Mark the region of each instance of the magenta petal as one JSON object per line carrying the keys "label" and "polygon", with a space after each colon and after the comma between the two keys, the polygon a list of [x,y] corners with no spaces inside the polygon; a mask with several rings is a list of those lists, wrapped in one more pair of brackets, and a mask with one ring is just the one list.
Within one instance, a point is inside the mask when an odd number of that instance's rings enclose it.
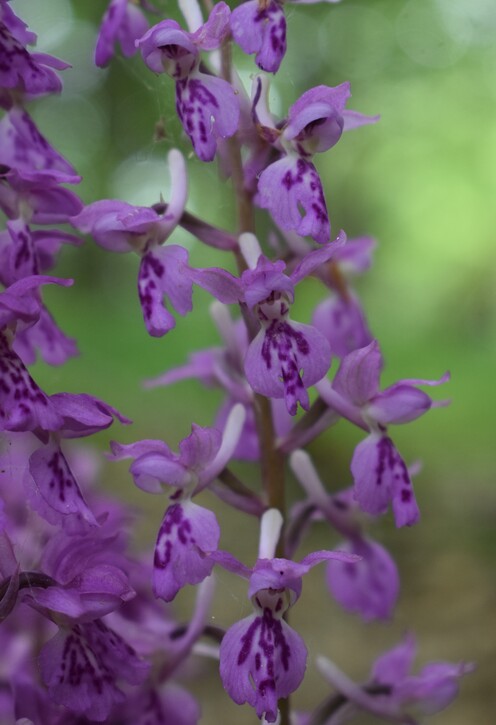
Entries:
{"label": "magenta petal", "polygon": [[288,411],[292,416],[296,413],[298,401],[305,409],[309,404],[306,388],[319,381],[328,371],[330,364],[330,350],[327,342],[315,328],[298,323],[275,320],[266,329],[262,328],[250,345],[245,358],[245,370],[248,381],[255,391],[268,397],[285,398]]}
{"label": "magenta petal", "polygon": [[337,562],[330,565],[327,569],[327,584],[333,596],[344,609],[350,612],[358,614],[366,621],[378,619],[386,619],[390,617],[396,602],[399,590],[399,579],[396,565],[387,551],[377,542],[362,540],[343,544],[339,547],[359,555],[361,560],[353,564]]}
{"label": "magenta petal", "polygon": [[269,210],[276,223],[284,230],[294,230],[301,236],[310,236],[317,242],[322,244],[328,242],[330,238],[330,226],[326,204],[320,179],[315,167],[311,162],[295,156],[286,156],[267,167],[260,176],[256,201],[259,206]]}
{"label": "magenta petal", "polygon": [[192,282],[189,275],[188,258],[188,252],[183,248],[176,245],[168,245],[164,247],[155,247],[144,255],[141,262],[138,279],[138,291],[144,319],[149,334],[155,337],[160,337],[175,327],[175,320],[171,313],[166,309],[163,303],[165,295],[179,314],[184,315],[192,309]]}
{"label": "magenta petal", "polygon": [[97,522],[84,500],[78,485],[59,446],[51,442],[33,453],[29,460],[29,472],[32,476],[26,476],[26,484],[31,506],[44,518],[52,524],[60,524],[71,527],[79,522],[83,521],[92,526],[96,526]]}
{"label": "magenta petal", "polygon": [[278,1],[271,0],[262,9],[258,0],[252,0],[243,3],[233,10],[231,16],[231,29],[235,41],[246,54],[256,54],[255,61],[258,67],[265,71],[274,73],[278,70],[286,51],[286,22],[284,12]]}
{"label": "magenta petal", "polygon": [[222,79],[195,71],[186,78],[176,83],[176,109],[184,129],[191,141],[198,157],[203,161],[212,161],[215,156],[218,138],[230,138],[237,131],[240,112],[238,98],[232,86]]}
{"label": "magenta petal", "polygon": [[168,508],[159,531],[154,554],[153,587],[155,596],[170,602],[185,584],[197,584],[210,575],[214,561],[205,555],[217,549],[220,534],[220,530],[215,515],[210,511],[188,501],[172,505]]}
{"label": "magenta petal", "polygon": [[220,674],[224,687],[235,703],[242,704],[246,702],[256,709],[257,715],[260,719],[264,713],[266,721],[271,723],[276,721],[278,699],[286,697],[297,689],[303,679],[306,667],[307,651],[302,638],[281,619],[275,618],[268,607],[261,616],[253,615],[234,624],[226,633],[220,646]]}

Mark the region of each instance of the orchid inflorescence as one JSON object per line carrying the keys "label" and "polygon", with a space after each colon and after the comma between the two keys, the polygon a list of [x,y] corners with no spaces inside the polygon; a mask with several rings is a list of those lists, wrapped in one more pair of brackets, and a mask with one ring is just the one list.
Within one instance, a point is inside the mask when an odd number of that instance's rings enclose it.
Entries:
{"label": "orchid inflorescence", "polygon": [[[405,379],[381,390],[382,355],[350,280],[369,268],[375,243],[369,236],[348,240],[343,230],[333,240],[323,185],[312,157],[336,145],[344,132],[379,120],[348,109],[350,83],[310,88],[292,104],[283,118],[275,118],[268,107],[268,73],[277,73],[286,52],[286,4],[314,4],[315,0],[247,0],[231,10],[225,2],[206,2],[207,20],[195,0],[178,0],[187,29],[171,18],[157,21],[158,10],[145,0],[111,0],[102,21],[94,55],[97,66],[108,65],[118,43],[126,58],[140,52],[148,72],[169,75],[179,119],[196,155],[203,163],[219,159],[223,174],[232,179],[238,211],[238,232],[220,229],[187,211],[188,177],[185,156],[175,147],[167,155],[171,186],[169,198],[144,208],[119,200],[96,200],[86,207],[68,186],[81,181],[76,171],[43,136],[26,109],[31,100],[62,91],[59,74],[68,64],[47,54],[32,52],[36,37],[5,0],[0,0],[1,53],[0,74],[0,204],[6,220],[0,239],[0,564],[1,722],[48,725],[83,723],[196,725],[201,705],[178,681],[184,661],[200,652],[219,659],[221,685],[236,704],[248,703],[263,722],[338,725],[366,711],[388,722],[415,723],[417,715],[438,713],[457,695],[459,678],[473,668],[470,664],[430,663],[415,676],[409,673],[416,645],[411,634],[376,660],[367,683],[356,684],[320,651],[317,668],[336,691],[308,713],[290,709],[288,699],[302,682],[307,664],[306,642],[289,624],[288,613],[301,597],[303,577],[317,564],[325,563],[328,589],[340,606],[367,621],[391,618],[400,588],[399,575],[391,554],[368,534],[365,513],[375,518],[392,508],[397,527],[414,525],[420,519],[409,468],[394,444],[387,427],[412,421],[437,405],[422,388],[448,382],[448,374],[437,380]],[[87,393],[45,393],[27,371],[38,355],[49,365],[61,365],[78,351],[75,343],[58,326],[43,301],[44,285],[71,286],[72,280],[50,276],[62,244],[80,245],[81,237],[57,227],[67,223],[113,253],[135,252],[139,257],[138,294],[147,333],[162,338],[176,326],[176,316],[192,312],[194,287],[205,289],[213,298],[211,311],[223,345],[191,352],[187,361],[147,383],[148,389],[191,378],[222,390],[224,399],[212,427],[193,426],[174,452],[162,439],[111,444],[110,460],[131,459],[130,472],[136,486],[149,493],[170,496],[152,555],[130,553],[132,515],[126,505],[104,495],[97,485],[98,467],[90,450],[67,447],[66,439],[86,437],[129,419],[107,403]],[[364,431],[351,460],[352,487],[329,492],[304,447],[341,418]],[[205,489],[261,524],[259,550],[249,566],[219,547],[222,531],[215,514],[193,499]],[[245,578],[252,614],[225,628],[209,624],[216,567]],[[219,267],[191,267],[188,250],[173,239],[177,226],[236,261],[238,274]],[[308,325],[291,317],[300,282],[311,276],[324,284],[328,293]],[[296,550],[314,521],[325,521],[341,540],[336,550],[315,551],[294,561]],[[170,604],[186,585],[198,585],[195,608],[189,622],[176,621]],[[233,67],[230,48],[233,41],[260,69],[247,91]],[[229,466],[238,459],[260,467],[261,493],[242,482]],[[288,512],[284,506],[286,458],[305,495]],[[256,238],[255,209],[268,211],[273,229],[270,245]],[[333,359],[337,372],[327,378]]]}

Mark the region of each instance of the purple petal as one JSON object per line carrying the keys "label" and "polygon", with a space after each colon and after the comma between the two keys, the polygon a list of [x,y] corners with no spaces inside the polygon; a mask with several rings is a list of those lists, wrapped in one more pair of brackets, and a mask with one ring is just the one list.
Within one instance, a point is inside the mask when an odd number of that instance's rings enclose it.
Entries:
{"label": "purple petal", "polygon": [[397,685],[403,681],[408,675],[414,661],[416,650],[415,638],[411,634],[407,634],[403,641],[377,658],[372,668],[371,675],[374,680],[382,684]]}
{"label": "purple petal", "polygon": [[333,596],[344,609],[350,612],[358,614],[366,621],[378,619],[388,619],[391,615],[396,602],[399,590],[399,579],[396,565],[387,551],[376,542],[363,540],[341,544],[341,547],[360,556],[361,560],[352,564],[338,562],[327,567],[327,584]]}
{"label": "purple petal", "polygon": [[95,50],[95,64],[100,67],[107,65],[113,56],[115,43],[119,41],[124,56],[129,57],[136,53],[135,41],[143,35],[148,29],[148,23],[140,8],[127,0],[112,0],[102,20]]}
{"label": "purple petal", "polygon": [[266,721],[272,723],[277,719],[277,699],[286,697],[296,690],[302,681],[306,667],[307,651],[302,638],[281,619],[275,617],[267,607],[262,616],[253,615],[234,624],[226,633],[220,646],[220,674],[224,687],[235,703],[242,704],[246,702],[256,709],[259,719],[265,714]]}
{"label": "purple petal", "polygon": [[292,416],[296,413],[298,401],[306,410],[309,404],[308,395],[306,389],[318,381],[327,373],[330,363],[330,350],[327,342],[317,330],[307,325],[274,319],[266,329],[261,329],[257,336],[250,345],[245,360],[245,372],[249,383],[256,392],[268,397],[285,398],[288,411]]}
{"label": "purple petal", "polygon": [[78,348],[75,340],[66,336],[64,332],[58,327],[53,318],[46,308],[41,308],[39,319],[32,327],[17,333],[14,343],[13,348],[26,365],[33,364],[36,359],[36,350],[40,351],[41,358],[49,365],[60,365],[64,363],[70,358],[78,355]]}
{"label": "purple petal", "polygon": [[[292,302],[294,298],[294,283],[284,272],[286,265],[281,259],[273,262],[261,254],[256,258],[256,266],[252,269],[245,270],[242,274],[241,281],[244,291],[245,302],[250,309],[263,302],[269,304],[273,301],[276,302],[285,297]],[[243,253],[248,256],[249,251],[244,244]],[[273,296],[275,291],[281,293],[277,299]]]}
{"label": "purple petal", "polygon": [[2,2],[2,19],[0,53],[0,87],[26,94],[30,97],[35,97],[50,93],[59,93],[62,88],[62,84],[57,74],[53,71],[52,67],[63,69],[69,65],[47,55],[36,53],[29,53],[15,32],[9,32],[5,19],[4,14],[10,12]]}
{"label": "purple petal", "polygon": [[197,470],[202,469],[214,459],[219,450],[222,440],[222,434],[217,430],[213,428],[203,428],[193,423],[191,434],[186,438],[182,440],[179,446],[181,463],[187,468]]}
{"label": "purple petal", "polygon": [[336,254],[336,260],[339,264],[339,268],[345,275],[362,273],[369,269],[372,263],[372,254],[376,245],[376,240],[370,237],[361,237],[349,240],[347,244],[340,249]]}
{"label": "purple petal", "polygon": [[[258,592],[265,590],[272,590],[280,592],[284,589],[289,589],[291,592],[291,605],[300,597],[302,589],[302,577],[309,571],[309,567],[304,564],[280,558],[261,558],[257,560],[250,577],[248,595],[251,599],[256,596]],[[278,608],[276,605],[276,612],[282,605],[282,601]]]}
{"label": "purple petal", "polygon": [[330,226],[326,204],[320,179],[314,165],[308,161],[296,156],[286,156],[269,166],[260,174],[256,203],[261,207],[269,210],[276,223],[284,230],[294,230],[301,236],[310,236],[317,242],[322,244],[328,242],[330,238]]}
{"label": "purple petal", "polygon": [[353,351],[344,357],[333,381],[333,389],[356,406],[362,406],[378,393],[380,376],[383,365],[383,361],[379,346],[375,339],[368,346]]}
{"label": "purple petal", "polygon": [[130,424],[131,420],[122,415],[118,410],[96,397],[86,394],[61,393],[50,396],[50,400],[59,415],[63,418],[62,433],[63,437],[68,438],[83,437],[108,428],[113,422],[114,417],[124,424]]}
{"label": "purple petal", "polygon": [[154,554],[153,585],[155,596],[170,602],[185,584],[197,584],[210,575],[214,562],[207,554],[217,549],[220,534],[220,530],[215,515],[210,511],[188,501],[172,505],[168,508],[159,531]]}
{"label": "purple petal", "polygon": [[34,275],[22,278],[10,285],[7,289],[0,293],[0,330],[11,323],[20,320],[26,323],[33,324],[39,317],[43,307],[40,296],[37,291],[40,286],[46,284],[54,284],[66,287],[73,285],[73,280],[69,279],[60,279],[55,277],[40,275]]}
{"label": "purple petal", "polygon": [[278,70],[286,51],[286,22],[284,12],[280,4],[274,0],[270,0],[263,8],[257,0],[250,0],[234,9],[231,15],[231,29],[235,41],[246,54],[256,54],[255,61],[259,68],[265,71],[274,73]]}
{"label": "purple petal", "polygon": [[218,138],[230,138],[237,131],[240,112],[238,98],[232,86],[222,79],[195,71],[186,78],[176,83],[176,109],[184,129],[191,141],[198,157],[203,161],[212,161],[215,156]]}
{"label": "purple petal", "polygon": [[328,243],[317,249],[308,252],[303,259],[294,270],[291,275],[291,279],[295,285],[303,279],[312,274],[322,265],[334,258],[346,243],[347,239],[346,234],[341,230],[337,238],[333,242]]}
{"label": "purple petal", "polygon": [[171,486],[180,488],[190,483],[190,477],[186,468],[179,460],[178,456],[170,450],[164,442],[159,440],[143,440],[132,444],[124,445],[111,441],[112,454],[108,456],[112,460],[120,460],[130,457],[135,458],[130,468],[135,484],[140,488],[150,493],[164,493],[164,486]]}
{"label": "purple petal", "polygon": [[46,140],[40,133],[32,120],[26,112],[14,106],[4,117],[0,122],[0,164],[16,170],[21,177],[29,181],[53,181],[65,183],[78,183],[81,177],[76,174],[75,170]]}
{"label": "purple petal", "polygon": [[7,222],[7,228],[10,238],[10,244],[8,244],[8,253],[7,258],[2,258],[2,265],[3,269],[0,272],[0,278],[5,285],[9,285],[18,280],[31,275],[35,275],[39,272],[37,256],[35,250],[32,234],[29,225],[21,218]]}
{"label": "purple petal", "polygon": [[324,336],[330,344],[332,354],[342,359],[352,351],[368,346],[373,339],[368,327],[364,312],[358,299],[355,295],[349,294],[346,299],[338,295],[332,295],[317,306],[313,314],[312,323]]}
{"label": "purple petal", "polygon": [[30,476],[26,476],[26,485],[31,506],[44,518],[50,523],[71,527],[83,521],[92,526],[96,526],[97,522],[84,500],[78,485],[59,446],[55,442],[51,442],[34,452],[29,459],[29,470]]}
{"label": "purple petal", "polygon": [[459,679],[474,670],[474,665],[470,663],[461,663],[455,664],[447,662],[436,662],[426,665],[417,676],[409,677],[399,684],[395,690],[395,694],[401,701],[414,702],[423,714],[432,715],[446,708],[459,693]]}
{"label": "purple petal", "polygon": [[305,92],[288,110],[288,127],[292,129],[292,125],[303,111],[311,104],[325,104],[336,109],[340,114],[344,109],[346,104],[351,95],[350,86],[350,82],[345,82],[335,87],[321,85],[314,87]]}
{"label": "purple petal", "polygon": [[111,440],[110,445],[112,453],[108,454],[108,458],[115,461],[130,458],[137,458],[150,453],[159,453],[164,456],[173,457],[173,455],[166,443],[160,440],[146,439],[130,444],[121,444]]}
{"label": "purple petal", "polygon": [[115,684],[116,679],[122,679],[132,684],[138,684],[146,678],[150,666],[138,658],[133,649],[114,632],[105,626],[99,619],[91,623],[78,625],[69,630],[62,629],[42,648],[39,659],[42,677],[47,687],[51,698],[77,715],[84,715],[90,720],[101,722],[105,721],[114,705],[125,700],[124,694]]}
{"label": "purple petal", "polygon": [[77,215],[70,220],[73,227],[86,234],[90,234],[99,245],[111,251],[120,252],[133,251],[132,241],[138,237],[138,233],[129,230],[124,223],[125,219],[137,209],[128,203],[115,200],[101,200],[88,205]]}
{"label": "purple petal", "polygon": [[77,577],[75,581],[65,587],[57,586],[52,586],[46,589],[36,589],[32,591],[31,595],[38,605],[69,617],[74,621],[90,621],[107,614],[115,610],[135,596],[135,592],[130,587],[128,577],[120,568],[107,564],[100,564],[89,568],[85,568]]}
{"label": "purple petal", "polygon": [[356,447],[351,463],[351,469],[355,483],[354,492],[354,497],[358,502],[362,510],[373,515],[384,513],[387,509],[390,501],[392,501],[396,525],[399,527],[416,523],[419,517],[419,512],[409,474],[406,465],[389,437],[375,433],[372,433]]}
{"label": "purple petal", "polygon": [[163,301],[165,295],[169,298],[170,302],[179,314],[184,315],[192,309],[192,282],[189,275],[188,260],[188,252],[183,248],[176,245],[168,245],[164,247],[153,248],[142,257],[138,279],[138,291],[144,319],[149,334],[155,337],[160,337],[175,327],[175,320],[171,313],[165,308]]}
{"label": "purple petal", "polygon": [[359,127],[366,125],[374,124],[380,120],[380,115],[371,116],[367,116],[358,112],[350,110],[344,110],[342,114],[344,122],[344,131],[352,130]]}
{"label": "purple petal", "polygon": [[136,46],[140,48],[143,59],[149,69],[156,73],[166,73],[176,80],[184,79],[190,74],[197,63],[198,49],[192,40],[191,34],[183,30],[175,20],[164,20],[148,30],[143,37],[136,42]]}
{"label": "purple petal", "polygon": [[410,422],[421,416],[431,408],[433,400],[425,393],[412,386],[399,383],[376,395],[364,409],[364,413],[379,424],[386,425],[390,423],[398,424]]}
{"label": "purple petal", "polygon": [[39,428],[45,431],[58,430],[62,424],[62,419],[49,399],[36,384],[29,374],[19,358],[10,348],[4,336],[0,332],[0,430],[19,431],[34,431]]}
{"label": "purple petal", "polygon": [[244,578],[249,579],[252,574],[252,569],[248,568],[227,551],[218,550],[212,552],[210,556],[214,562],[216,564],[228,571]]}
{"label": "purple petal", "polygon": [[208,51],[218,49],[229,33],[229,23],[231,12],[229,8],[225,2],[218,2],[212,9],[206,22],[195,32],[191,34],[191,38],[195,45],[202,50]]}
{"label": "purple petal", "polygon": [[242,295],[242,289],[239,280],[226,270],[219,268],[196,268],[190,270],[189,275],[193,283],[206,290],[216,298],[225,304],[234,304],[238,302]]}
{"label": "purple petal", "polygon": [[37,40],[37,35],[33,32],[28,30],[27,24],[14,14],[7,2],[3,1],[2,4],[2,21],[10,32],[23,46],[36,44]]}

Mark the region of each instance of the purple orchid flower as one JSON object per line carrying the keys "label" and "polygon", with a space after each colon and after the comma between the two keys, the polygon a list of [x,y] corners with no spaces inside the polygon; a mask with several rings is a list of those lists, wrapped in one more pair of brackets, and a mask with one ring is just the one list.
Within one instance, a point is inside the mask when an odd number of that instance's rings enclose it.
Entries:
{"label": "purple orchid flower", "polygon": [[68,621],[75,623],[92,621],[117,609],[136,595],[129,581],[130,562],[125,552],[127,537],[122,535],[112,518],[107,518],[100,528],[71,534],[61,531],[52,536],[43,551],[39,566],[40,570],[53,579],[54,585],[44,588],[31,588],[29,596],[38,609],[43,608],[58,614],[57,621]]}
{"label": "purple orchid flower", "polygon": [[30,53],[25,47],[27,43],[34,43],[36,39],[35,34],[26,30],[26,25],[16,16],[7,4],[1,4],[0,9],[0,88],[8,93],[0,93],[0,104],[7,108],[11,106],[14,95],[22,94],[28,99],[35,98],[43,95],[61,92],[62,84],[56,72],[70,67],[68,64],[52,56],[41,53]]}
{"label": "purple orchid flower", "polygon": [[[246,54],[255,54],[255,62],[261,70],[274,73],[278,70],[286,52],[286,20],[283,8],[283,0],[248,0],[233,10],[231,14],[231,30],[235,41]],[[285,0],[294,4],[315,4],[321,0]],[[341,0],[323,0],[329,2],[338,2]]]}
{"label": "purple orchid flower", "polygon": [[130,57],[135,54],[136,50],[135,42],[148,30],[149,24],[140,7],[132,0],[111,0],[102,20],[95,50],[95,64],[100,67],[108,65],[114,53],[114,45],[118,42],[125,57]]}
{"label": "purple orchid flower", "polygon": [[[330,223],[320,177],[310,158],[316,153],[326,151],[336,144],[344,131],[377,121],[378,117],[370,117],[344,109],[350,94],[350,84],[346,82],[336,87],[318,86],[307,91],[289,108],[288,116],[282,124],[273,124],[273,128],[261,127],[261,131],[284,155],[265,169],[259,177],[258,193],[254,200],[261,207],[269,210],[275,221],[283,230],[295,230],[300,236],[310,236],[319,243],[327,243],[330,238]],[[262,82],[258,78],[255,85],[254,115],[257,116],[257,106],[262,95]]]}
{"label": "purple orchid flower", "polygon": [[[408,723],[414,725],[418,721],[411,716],[409,712],[420,712],[423,716],[434,714],[446,708],[458,694],[460,678],[474,670],[474,665],[470,663],[453,664],[448,662],[436,662],[426,665],[417,676],[408,675],[415,656],[415,641],[412,635],[407,635],[401,643],[378,658],[372,668],[369,682],[365,688],[358,686],[343,673],[333,662],[323,657],[318,658],[317,665],[324,678],[347,699],[348,705],[333,716],[332,725],[340,725],[361,712],[365,711],[389,722]],[[377,694],[368,694],[367,687],[382,691]]]}
{"label": "purple orchid flower", "polygon": [[209,51],[219,48],[229,32],[229,23],[230,11],[226,3],[220,2],[214,6],[206,23],[193,32],[184,31],[175,20],[165,20],[154,26],[137,42],[146,65],[155,73],[166,73],[172,77],[176,84],[176,107],[179,118],[192,143],[197,156],[204,161],[212,161],[215,156],[219,140],[231,137],[237,130],[240,112],[237,96],[231,85],[224,80],[213,75],[208,75],[200,71],[200,50]]}
{"label": "purple orchid flower", "polygon": [[307,410],[309,403],[307,388],[317,382],[327,373],[330,363],[330,350],[327,342],[315,328],[299,323],[291,322],[289,312],[294,299],[294,286],[333,256],[336,250],[345,244],[346,238],[343,232],[334,242],[308,254],[289,277],[284,274],[285,264],[281,261],[273,263],[262,255],[257,240],[251,235],[242,235],[240,242],[250,268],[242,274],[241,281],[245,302],[254,312],[262,327],[248,349],[244,363],[247,380],[256,392],[269,397],[285,399],[288,411],[292,415],[296,414],[298,402]]}
{"label": "purple orchid flower", "polygon": [[54,182],[75,184],[81,180],[74,169],[46,140],[40,133],[30,116],[21,108],[13,107],[0,122],[0,164],[16,172],[21,179],[30,182]]}
{"label": "purple orchid flower", "polygon": [[34,32],[28,30],[27,24],[17,16],[16,16],[9,4],[9,0],[1,0],[0,5],[0,20],[5,25],[8,30],[23,46],[36,44],[37,36]]}
{"label": "purple orchid flower", "polygon": [[56,435],[52,434],[47,443],[32,454],[29,459],[29,471],[25,477],[25,486],[31,506],[44,518],[51,523],[61,525],[67,530],[78,531],[97,526],[97,521],[85,502],[76,479],[63,453],[59,442],[60,438],[81,438],[107,428],[113,423],[114,415],[122,424],[130,424],[130,420],[121,414],[116,409],[95,397],[85,394],[60,393],[48,397],[48,401],[58,417]]}
{"label": "purple orchid flower", "polygon": [[36,384],[27,371],[23,363],[12,348],[12,326],[29,327],[39,320],[42,308],[42,303],[37,289],[44,284],[56,284],[66,286],[72,285],[72,280],[63,280],[52,277],[37,275],[24,278],[11,285],[0,294],[0,370],[2,374],[0,382],[0,429],[12,431],[50,431],[59,429],[63,421],[48,398]]}
{"label": "purple orchid flower", "polygon": [[350,554],[331,551],[319,551],[308,555],[299,563],[274,557],[276,547],[282,525],[282,515],[275,509],[270,509],[262,515],[259,557],[254,567],[249,569],[227,552],[218,552],[211,555],[219,565],[249,580],[248,595],[255,609],[254,614],[236,623],[226,633],[220,646],[220,673],[224,687],[236,704],[248,703],[255,708],[258,717],[269,723],[276,723],[278,710],[277,705],[278,699],[287,697],[298,688],[304,676],[306,667],[307,651],[302,638],[284,621],[283,616],[287,609],[294,604],[301,594],[302,578],[312,567],[321,562],[331,560],[354,562],[358,558]]}
{"label": "purple orchid flower", "polygon": [[443,402],[436,403],[425,393],[418,389],[419,385],[436,386],[449,381],[449,372],[438,380],[414,379],[401,380],[383,391],[379,391],[379,382],[383,361],[378,344],[374,339],[368,346],[349,353],[343,360],[331,386],[328,381],[321,381],[317,387],[324,400],[341,414],[359,426],[370,432],[369,436],[356,447],[351,464],[351,469],[355,483],[354,495],[362,510],[373,515],[384,513],[391,502],[397,527],[416,524],[420,515],[407,467],[387,433],[388,423],[398,424],[410,422],[421,416],[431,408],[447,404]]}
{"label": "purple orchid flower", "polygon": [[338,251],[327,269],[316,275],[332,290],[332,294],[316,307],[312,319],[312,323],[326,338],[331,346],[333,355],[342,358],[350,352],[368,345],[373,339],[368,326],[364,311],[358,297],[347,283],[348,279],[367,270],[371,263],[371,257],[375,244],[375,240],[369,237],[363,237],[347,241],[346,245]]}
{"label": "purple orchid flower", "polygon": [[231,30],[235,41],[246,54],[255,54],[255,62],[261,70],[274,73],[278,70],[286,51],[286,21],[282,5],[279,0],[251,0],[243,3],[233,10],[231,17]]}
{"label": "purple orchid flower", "polygon": [[177,245],[162,246],[176,228],[183,213],[187,197],[187,180],[184,158],[178,150],[172,149],[168,155],[171,177],[174,181],[170,201],[165,210],[145,207],[136,207],[121,201],[105,200],[88,205],[79,215],[71,219],[71,224],[84,233],[91,234],[99,245],[117,253],[136,251],[141,257],[138,279],[138,291],[146,327],[150,335],[157,337],[165,334],[176,326],[175,319],[163,303],[165,294],[178,314],[185,315],[192,310],[192,284],[188,271],[188,251]]}
{"label": "purple orchid flower", "polygon": [[327,584],[332,595],[345,610],[359,614],[365,621],[390,618],[399,593],[399,578],[397,568],[389,553],[378,543],[366,537],[356,516],[356,505],[349,490],[331,495],[325,489],[308,455],[301,449],[291,455],[290,461],[292,469],[308,495],[308,500],[339,534],[345,537],[345,541],[339,544],[339,549],[354,554],[361,559],[355,563],[337,562],[327,567]]}
{"label": "purple orchid flower", "polygon": [[125,695],[115,682],[122,680],[132,685],[137,685],[143,682],[148,675],[150,665],[139,658],[131,647],[118,635],[104,624],[100,619],[91,622],[77,624],[70,628],[63,628],[42,648],[39,659],[42,678],[52,700],[66,707],[75,714],[85,716],[89,719],[98,722],[105,722],[115,705],[124,702]]}
{"label": "purple orchid flower", "polygon": [[[24,218],[26,222],[44,225],[64,223],[71,217],[79,213],[82,208],[82,202],[73,192],[49,180],[36,180],[32,181],[23,179],[21,175],[14,170],[8,168],[0,173],[0,206],[9,219]],[[64,232],[52,230],[44,233],[54,235],[63,234],[74,243],[78,241],[76,237],[72,237]],[[39,231],[32,234],[38,235]]]}
{"label": "purple orchid flower", "polygon": [[[246,415],[244,426],[237,446],[232,457],[236,459],[253,461],[259,460],[260,454],[258,435],[255,422],[253,390],[246,380],[244,372],[244,359],[249,346],[247,329],[243,320],[233,321],[226,306],[215,300],[210,309],[212,317],[224,342],[224,347],[216,347],[192,353],[184,365],[168,370],[157,378],[144,382],[147,388],[171,384],[190,378],[197,379],[208,388],[220,388],[227,395],[217,414],[214,427],[223,428],[234,405],[240,403],[244,406]],[[278,436],[285,436],[291,428],[291,419],[282,400],[273,400],[271,402],[275,428]],[[213,484],[216,494],[225,499],[227,491]],[[248,503],[245,499],[234,501],[231,496],[231,503],[239,507]],[[260,515],[264,510],[258,510]]]}
{"label": "purple orchid flower", "polygon": [[137,486],[150,493],[162,493],[170,487],[177,489],[171,498],[174,502],[167,509],[158,534],[154,556],[153,585],[155,595],[170,602],[185,584],[197,584],[210,575],[214,562],[206,555],[216,550],[220,536],[220,530],[215,515],[210,511],[193,503],[190,498],[212,482],[228,463],[237,445],[244,423],[244,409],[240,404],[233,408],[222,434],[218,430],[193,426],[191,435],[180,442],[178,454],[173,453],[164,442],[156,440],[145,440],[127,445],[111,442],[112,461],[130,457],[134,458],[130,471]]}

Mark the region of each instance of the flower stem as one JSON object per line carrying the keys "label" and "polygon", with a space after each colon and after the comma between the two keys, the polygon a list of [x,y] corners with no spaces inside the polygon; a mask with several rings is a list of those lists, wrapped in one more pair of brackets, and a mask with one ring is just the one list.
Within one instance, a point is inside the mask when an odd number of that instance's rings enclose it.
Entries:
{"label": "flower stem", "polygon": [[[277,508],[285,518],[285,494],[284,453],[277,448],[276,437],[270,399],[256,393],[254,403],[255,420],[259,439],[261,473],[263,488],[266,493],[268,508]],[[237,205],[237,226],[238,234],[246,232],[256,233],[252,192],[245,187],[240,142],[238,133],[227,140],[232,181]],[[221,49],[221,66],[223,79],[232,84],[232,62],[231,39],[227,38]],[[290,712],[289,699],[278,701],[281,718],[280,725],[290,725]],[[252,317],[247,307],[241,304],[241,311],[245,320],[250,337],[253,337],[254,328],[249,318]],[[239,274],[247,269],[246,262],[238,249],[235,253]],[[285,550],[284,528],[276,548],[276,557],[283,557]]]}

